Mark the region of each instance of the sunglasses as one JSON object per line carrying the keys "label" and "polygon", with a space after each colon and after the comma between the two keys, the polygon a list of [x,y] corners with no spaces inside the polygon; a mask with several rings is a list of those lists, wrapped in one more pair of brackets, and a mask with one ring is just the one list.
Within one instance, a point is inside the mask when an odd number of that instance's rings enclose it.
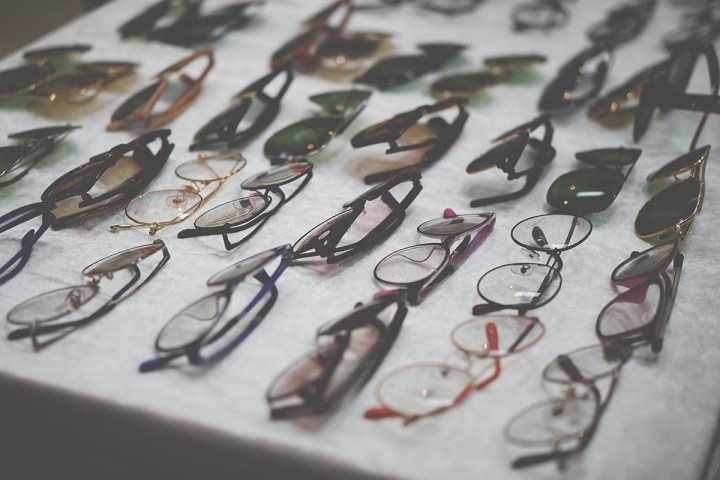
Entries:
{"label": "sunglasses", "polygon": [[546,199],[548,204],[559,211],[572,212],[583,214],[600,212],[608,208],[619,193],[641,154],[641,150],[620,148],[607,148],[575,153],[576,159],[592,167],[571,171],[557,178],[549,187]]}
{"label": "sunglasses", "polygon": [[[160,331],[155,342],[156,358],[145,361],[139,367],[140,372],[149,372],[163,368],[178,358],[185,357],[192,366],[210,365],[222,359],[237,347],[258,327],[277,300],[278,292],[275,283],[292,261],[292,248],[287,244],[250,257],[225,268],[208,279],[207,286],[218,290],[193,302],[174,315]],[[227,318],[233,310],[238,312]]]}
{"label": "sunglasses", "polygon": [[[148,129],[163,125],[171,121],[186,109],[199,93],[204,80],[214,65],[214,52],[211,46],[196,51],[159,73],[156,82],[134,94],[115,110],[106,129],[112,131],[127,129]],[[204,59],[207,63],[203,70],[196,77],[192,77],[186,70],[192,64]]]}
{"label": "sunglasses", "polygon": [[437,243],[424,243],[397,250],[384,258],[376,265],[373,274],[379,283],[406,290],[408,302],[412,305],[418,305],[443,281],[458,269],[465,261],[484,241],[491,232],[495,224],[495,215],[491,213],[458,215],[450,209],[446,209],[442,218],[434,219],[420,225],[416,230],[421,234],[441,241]]}
{"label": "sunglasses", "polygon": [[[21,327],[11,331],[8,335],[8,340],[18,340],[30,337],[35,352],[60,339],[77,329],[99,319],[111,311],[120,303],[132,295],[154,277],[169,260],[170,255],[166,246],[160,239],[155,242],[125,250],[106,257],[86,267],[82,272],[86,280],[84,284],[61,288],[35,296],[13,307],[7,315],[7,321],[12,325]],[[162,251],[162,256],[145,278],[138,265],[150,257],[157,259],[154,255]],[[121,286],[111,293],[101,288],[104,279],[113,284]],[[53,335],[47,340],[41,341],[39,336]]]}
{"label": "sunglasses", "polygon": [[[555,158],[555,150],[552,146],[553,129],[549,115],[542,115],[530,121],[510,130],[492,140],[498,144],[471,162],[466,168],[466,172],[471,174],[488,170],[497,167],[507,175],[507,179],[511,180],[526,177],[525,184],[521,189],[511,193],[505,193],[477,199],[470,201],[470,207],[476,207],[516,199],[526,194],[535,186],[545,166]],[[531,137],[531,133],[540,127],[544,127],[545,131],[542,139]]]}
{"label": "sunglasses", "polygon": [[68,124],[64,126],[52,126],[9,134],[8,138],[18,141],[16,145],[0,147],[0,188],[9,186],[20,180],[43,159],[55,150],[56,146],[60,144],[71,132],[82,127]]}
{"label": "sunglasses", "polygon": [[40,225],[29,229],[22,237],[19,250],[0,265],[0,286],[18,274],[28,261],[34,245],[48,228],[61,229],[124,204],[137,195],[154,179],[166,162],[174,146],[168,142],[169,130],[156,130],[145,134],[126,144],[121,144],[104,153],[92,157],[90,161],[64,174],[49,185],[41,196],[41,201],[18,208],[0,217],[0,233],[6,232],[26,223],[41,221]]}
{"label": "sunglasses", "polygon": [[316,338],[316,347],[308,354],[295,361],[273,380],[266,393],[266,399],[270,407],[272,419],[287,419],[305,415],[325,413],[335,406],[352,388],[359,389],[370,378],[394,343],[407,313],[407,307],[402,290],[385,292],[366,304],[359,304],[351,311],[339,318],[319,328]]}
{"label": "sunglasses", "polygon": [[556,77],[545,87],[538,104],[538,109],[543,112],[554,113],[568,113],[598,95],[605,82],[612,58],[612,52],[609,45],[595,44],[578,53],[561,67]]}
{"label": "sunglasses", "polygon": [[405,211],[422,189],[420,171],[408,171],[372,188],[355,199],[344,204],[343,211],[329,218],[313,228],[299,239],[293,247],[296,259],[304,259],[323,258],[329,264],[336,263],[356,255],[380,243],[399,227],[405,217]]}
{"label": "sunglasses", "polygon": [[279,164],[303,160],[322,151],[329,143],[332,138],[342,133],[363,110],[372,92],[364,90],[344,90],[325,93],[312,96],[310,100],[322,109],[320,113],[287,126],[272,135],[266,142],[264,148],[264,155],[274,164]]}
{"label": "sunglasses", "polygon": [[[466,13],[472,11],[485,0],[414,0],[415,4],[422,9],[437,13],[448,15],[454,15]],[[370,10],[382,8],[399,6],[408,0],[368,0],[355,3],[358,10]]]}
{"label": "sunglasses", "polygon": [[[680,243],[677,240],[657,245],[642,252],[633,252],[630,257],[615,268],[611,277],[614,284],[630,287],[608,303],[599,314],[596,324],[596,333],[602,342],[618,341],[633,344],[640,342],[650,344],[652,351],[658,353],[662,348],[664,333],[671,313],[678,287],[684,258],[680,251]],[[672,280],[666,271],[672,265],[673,274]]]}
{"label": "sunglasses", "polygon": [[562,0],[537,0],[534,2],[528,2],[519,4],[514,7],[511,12],[511,18],[513,23],[513,27],[516,31],[535,30],[549,30],[559,28],[567,24],[569,18],[569,14]]}
{"label": "sunglasses", "polygon": [[401,417],[405,426],[419,419],[442,413],[461,404],[472,392],[484,389],[500,377],[502,358],[524,351],[536,343],[544,336],[545,328],[538,318],[510,315],[485,315],[462,323],[454,328],[451,334],[452,344],[467,357],[468,364],[464,367],[436,362],[418,363],[398,368],[383,376],[376,386],[375,395],[378,406],[365,410],[364,417],[372,420]]}
{"label": "sunglasses", "polygon": [[[430,166],[443,156],[459,136],[468,117],[464,100],[453,98],[438,102],[432,105],[423,105],[411,111],[401,113],[387,120],[367,128],[358,133],[350,140],[354,149],[380,143],[389,143],[388,154],[420,149],[426,149],[417,163],[402,166],[367,175],[364,179],[366,185],[386,180],[409,169],[417,169]],[[456,108],[457,113],[450,123],[439,114]]]}
{"label": "sunglasses", "polygon": [[432,83],[430,87],[431,94],[439,98],[462,97],[469,97],[484,93],[492,87],[502,82],[512,82],[527,76],[528,70],[536,65],[547,61],[544,56],[532,54],[518,54],[505,56],[489,57],[484,60],[484,66],[488,69],[465,73],[453,74],[442,77]]}
{"label": "sunglasses", "polygon": [[587,36],[590,41],[595,44],[603,43],[613,45],[615,47],[628,42],[640,35],[644,30],[653,14],[656,6],[656,0],[633,0],[626,4],[622,4],[608,12],[605,19],[591,26],[587,32]]}
{"label": "sunglasses", "polygon": [[[277,166],[246,179],[241,185],[243,189],[253,191],[251,195],[224,203],[209,210],[197,218],[193,229],[186,229],[178,233],[178,238],[186,238],[213,235],[222,235],[225,248],[230,250],[243,244],[259,231],[266,222],[280,210],[282,206],[294,198],[299,192],[303,190],[313,176],[313,164],[309,162],[298,162],[285,165]],[[288,195],[281,187],[291,184],[296,184],[294,191]],[[230,240],[229,235],[244,232],[244,236],[234,242]]]}
{"label": "sunglasses", "polygon": [[[653,75],[643,89],[636,112],[633,128],[633,137],[636,142],[641,138],[647,130],[654,113],[658,108],[664,111],[672,109],[681,109],[702,112],[702,117],[693,137],[690,149],[695,149],[700,134],[710,113],[720,113],[718,106],[718,90],[720,86],[720,69],[716,52],[712,45],[687,44],[675,49],[664,67],[655,71]],[[685,93],[699,56],[703,55],[706,59],[711,89],[711,95],[690,94]]]}
{"label": "sunglasses", "polygon": [[[154,235],[163,228],[180,223],[194,214],[221,188],[225,181],[243,169],[246,164],[246,159],[240,154],[205,155],[201,153],[196,160],[185,162],[176,168],[175,175],[182,180],[188,181],[191,185],[186,185],[176,189],[152,191],[140,195],[132,199],[125,208],[125,215],[135,224],[125,225],[112,225],[109,231],[116,232],[123,230],[138,228],[149,228],[149,234]],[[214,185],[213,189],[205,194],[201,195],[210,185]]]}
{"label": "sunglasses", "polygon": [[638,213],[635,222],[635,232],[641,239],[650,239],[685,238],[702,206],[705,188],[704,179],[704,173],[711,147],[708,145],[691,151],[677,158],[648,176],[648,181],[655,182],[672,178],[676,181],[658,193],[645,203]]}
{"label": "sunglasses", "polygon": [[131,37],[141,36],[167,43],[183,46],[189,46],[201,43],[208,43],[220,38],[229,31],[243,26],[256,13],[256,7],[263,5],[265,1],[259,0],[253,0],[234,3],[206,13],[201,12],[202,1],[181,1],[163,0],[152,5],[122,25],[118,30],[123,39]]}
{"label": "sunglasses", "polygon": [[286,67],[275,70],[255,81],[233,97],[234,103],[228,108],[214,117],[198,130],[190,147],[191,151],[211,149],[234,148],[247,143],[261,133],[273,122],[280,110],[280,104],[294,77],[290,68]]}
{"label": "sunglasses", "polygon": [[374,87],[380,90],[386,90],[406,84],[428,73],[439,70],[466,48],[465,45],[446,43],[438,43],[436,44],[422,44],[417,46],[423,53],[414,55],[391,56],[378,61],[360,76],[354,79],[354,82]]}

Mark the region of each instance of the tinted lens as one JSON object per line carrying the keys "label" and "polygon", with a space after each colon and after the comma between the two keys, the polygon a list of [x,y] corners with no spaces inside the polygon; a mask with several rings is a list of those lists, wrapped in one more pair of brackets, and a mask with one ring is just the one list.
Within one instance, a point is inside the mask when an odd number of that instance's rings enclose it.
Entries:
{"label": "tinted lens", "polygon": [[608,167],[621,168],[631,164],[637,160],[641,153],[641,149],[629,149],[621,147],[619,148],[613,148],[601,149],[579,152],[575,154],[576,159],[586,164],[601,167]]}
{"label": "tinted lens", "polygon": [[382,379],[377,388],[376,395],[382,405],[396,412],[409,417],[427,415],[451,407],[460,401],[464,395],[472,385],[472,378],[465,370],[441,364],[422,364],[408,367],[398,370]]}
{"label": "tinted lens", "polygon": [[677,242],[672,242],[655,246],[632,257],[620,264],[613,272],[611,277],[613,281],[623,281],[635,278],[644,277],[650,274],[661,271],[670,263],[674,256],[678,246]]}
{"label": "tinted lens", "polygon": [[438,244],[425,244],[405,248],[389,255],[379,262],[375,269],[374,274],[379,281],[397,285],[405,285],[424,280],[436,274],[444,264],[448,254],[447,250]]}
{"label": "tinted lens", "polygon": [[202,197],[195,192],[177,189],[178,190],[163,190],[150,192],[134,198],[127,206],[125,211],[128,217],[133,221],[140,224],[151,225],[155,223],[164,224],[170,224],[177,223],[191,215],[199,208],[202,202]]}
{"label": "tinted lens", "polygon": [[82,63],[74,66],[74,72],[86,74],[94,74],[102,77],[105,83],[130,74],[133,73],[138,66],[136,63],[126,62],[101,61],[97,62]]}
{"label": "tinted lens", "polygon": [[373,55],[381,41],[385,40],[388,36],[372,34],[365,34],[359,33],[349,36],[332,38],[325,41],[318,47],[316,54],[321,57],[332,59],[338,67],[342,67],[348,62],[366,58]]}
{"label": "tinted lens", "polygon": [[198,130],[194,137],[194,141],[199,144],[216,141],[219,142],[230,141],[234,136],[239,124],[242,120],[250,108],[253,101],[246,97],[214,117]]}
{"label": "tinted lens", "polygon": [[[500,357],[525,350],[539,341],[545,333],[545,327],[537,318],[513,315],[484,315],[459,324],[451,333],[451,339],[455,345],[463,351],[478,356]],[[497,348],[492,348],[488,333],[489,324],[494,326],[497,336]]]}
{"label": "tinted lens", "polygon": [[52,102],[57,101],[81,101],[93,98],[98,92],[102,84],[102,76],[94,73],[70,73],[56,76],[55,76],[44,82],[30,92],[32,96]]}
{"label": "tinted lens", "polygon": [[403,85],[412,81],[430,71],[437,69],[444,63],[433,57],[422,55],[416,55],[412,56],[402,56],[392,57],[379,61],[369,69],[361,76],[355,79],[355,82],[376,87],[381,90],[384,90]]}
{"label": "tinted lens", "polygon": [[650,237],[663,233],[670,233],[676,226],[684,223],[691,219],[698,210],[701,193],[701,186],[699,181],[693,177],[689,179],[676,183],[663,190],[648,201],[640,210],[635,221],[635,232],[642,238]]}
{"label": "tinted lens", "polygon": [[163,352],[170,352],[181,349],[202,339],[210,332],[221,317],[227,306],[229,299],[226,292],[219,292],[207,296],[191,304],[173,317],[160,332],[156,340],[156,350]]}
{"label": "tinted lens", "polygon": [[296,180],[312,170],[314,164],[307,162],[299,162],[275,167],[255,175],[243,181],[241,185],[243,189],[252,190],[256,190],[283,185]]}
{"label": "tinted lens", "polygon": [[186,162],[177,167],[175,174],[179,177],[188,181],[201,182],[208,182],[223,179],[235,174],[241,170],[245,165],[246,161],[241,155],[229,156],[212,156],[197,160]]}
{"label": "tinted lens", "polygon": [[110,273],[130,266],[137,263],[143,259],[163,249],[164,243],[158,241],[153,243],[140,246],[125,250],[112,255],[98,261],[90,265],[83,270],[83,274],[90,276],[95,276]]}
{"label": "tinted lens", "polygon": [[561,287],[562,279],[558,271],[546,265],[529,263],[520,263],[501,266],[489,271],[478,281],[478,291],[482,298],[491,303],[517,308],[529,307],[534,308],[541,306],[552,300]]}
{"label": "tinted lens", "polygon": [[575,247],[587,239],[591,232],[593,226],[588,219],[577,215],[549,214],[529,218],[522,221],[513,227],[511,234],[514,241],[521,246],[536,251],[563,251]]}
{"label": "tinted lens", "polygon": [[585,381],[594,381],[614,374],[632,354],[632,349],[626,345],[615,343],[601,345],[595,345],[584,347],[562,356],[552,361],[543,371],[543,378],[548,381],[565,384],[578,382],[569,376],[566,368],[563,368],[562,363],[570,361],[572,365],[580,374]]}
{"label": "tinted lens", "polygon": [[604,210],[610,206],[621,189],[625,180],[621,172],[601,169],[585,169],[569,172],[557,178],[550,187],[547,194],[547,203],[558,210],[582,213],[592,213]]}
{"label": "tinted lens", "polygon": [[431,92],[435,95],[442,97],[465,96],[469,96],[481,93],[485,91],[499,82],[499,77],[495,74],[489,71],[485,72],[481,71],[472,73],[449,76],[441,78],[433,83],[430,88]]}
{"label": "tinted lens", "polygon": [[710,150],[710,146],[707,145],[682,155],[665,165],[648,176],[648,181],[654,181],[675,176],[680,173],[687,171],[696,166],[704,159],[706,159]]}
{"label": "tinted lens", "polygon": [[509,138],[491,149],[470,163],[466,169],[467,173],[476,173],[496,166],[513,165],[517,162],[528,143],[529,138],[527,133],[523,133]]}
{"label": "tinted lens", "polygon": [[271,197],[264,195],[252,195],[222,204],[206,212],[196,219],[194,223],[195,227],[200,228],[208,228],[239,225],[260,215],[271,204]]}
{"label": "tinted lens", "polygon": [[489,57],[484,60],[484,64],[487,68],[504,71],[528,68],[537,64],[544,63],[546,62],[546,57],[541,55],[533,54],[526,55],[514,55]]}
{"label": "tinted lens", "polygon": [[264,147],[264,154],[268,159],[284,162],[302,160],[323,150],[335,134],[341,120],[335,117],[316,117],[303,120],[282,129],[268,139]]}
{"label": "tinted lens", "polygon": [[0,96],[6,96],[20,94],[34,87],[49,76],[49,71],[34,65],[28,65],[0,72]]}
{"label": "tinted lens", "polygon": [[23,58],[31,62],[42,63],[49,61],[54,61],[68,59],[77,56],[90,50],[92,47],[89,45],[76,44],[78,45],[73,45],[61,46],[32,50],[28,51],[23,54]]}
{"label": "tinted lens", "polygon": [[565,399],[555,399],[536,404],[523,411],[511,418],[505,428],[506,437],[511,441],[517,444],[532,446],[549,445],[555,447],[561,442],[582,438],[593,423],[598,406],[594,396],[584,396]]}
{"label": "tinted lens", "polygon": [[7,315],[7,319],[9,323],[26,325],[34,322],[41,323],[55,320],[69,314],[77,311],[97,294],[98,290],[97,287],[84,285],[64,288],[52,291],[32,298],[14,307]]}
{"label": "tinted lens", "polygon": [[16,140],[20,140],[26,142],[37,142],[38,140],[49,139],[57,140],[62,139],[66,135],[74,130],[81,128],[80,126],[70,125],[63,126],[54,126],[35,129],[9,134],[8,138]]}
{"label": "tinted lens", "polygon": [[16,167],[23,157],[25,157],[34,147],[18,145],[16,146],[10,146],[0,147],[0,176],[7,175],[13,167]]}
{"label": "tinted lens", "polygon": [[655,73],[643,88],[635,115],[633,127],[633,137],[636,142],[642,137],[647,130],[653,114],[658,104],[658,98],[661,90],[660,83],[664,80],[661,76]]}
{"label": "tinted lens", "polygon": [[422,224],[418,227],[418,232],[430,237],[441,238],[448,236],[464,235],[478,229],[493,217],[489,214],[466,214],[448,218],[442,218],[431,220]]}
{"label": "tinted lens", "polygon": [[114,112],[111,117],[111,121],[121,121],[127,119],[135,112],[144,106],[152,97],[156,92],[160,85],[160,83],[158,82],[143,89],[132,96],[119,107]]}
{"label": "tinted lens", "polygon": [[119,27],[119,31],[123,38],[139,35],[143,35],[149,33],[157,21],[167,13],[172,5],[171,0],[161,0],[128,21]]}
{"label": "tinted lens", "polygon": [[326,112],[330,115],[337,116],[347,115],[348,114],[367,102],[372,92],[365,90],[346,90],[332,92],[311,96],[310,100],[321,107]]}
{"label": "tinted lens", "polygon": [[516,28],[521,29],[546,29],[555,27],[562,24],[566,20],[567,14],[564,10],[549,3],[524,3],[515,8],[512,13]]}
{"label": "tinted lens", "polygon": [[414,112],[409,112],[397,115],[390,119],[373,125],[363,130],[354,136],[351,141],[353,147],[360,148],[369,145],[394,141],[398,139],[407,129],[416,124],[417,120],[419,119],[419,115]]}
{"label": "tinted lens", "polygon": [[620,294],[602,309],[597,321],[597,335],[602,339],[622,338],[628,340],[639,333],[643,328],[652,323],[658,315],[664,301],[665,295],[661,284],[657,281],[652,283],[640,285]]}

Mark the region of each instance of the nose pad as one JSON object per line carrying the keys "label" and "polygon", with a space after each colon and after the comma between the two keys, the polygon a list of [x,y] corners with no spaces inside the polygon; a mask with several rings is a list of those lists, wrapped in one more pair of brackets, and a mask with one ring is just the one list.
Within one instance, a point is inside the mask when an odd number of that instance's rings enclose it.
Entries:
{"label": "nose pad", "polygon": [[517,275],[524,276],[528,276],[532,274],[533,272],[533,266],[530,264],[517,264],[519,265],[514,265],[511,267],[511,271]]}
{"label": "nose pad", "polygon": [[183,192],[179,192],[176,194],[169,195],[166,199],[166,205],[174,209],[181,208],[187,205],[187,197]]}

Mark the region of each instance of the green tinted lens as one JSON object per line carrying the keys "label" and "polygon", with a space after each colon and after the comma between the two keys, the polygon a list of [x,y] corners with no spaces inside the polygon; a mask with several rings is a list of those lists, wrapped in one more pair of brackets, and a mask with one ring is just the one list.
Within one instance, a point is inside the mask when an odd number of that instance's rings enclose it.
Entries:
{"label": "green tinted lens", "polygon": [[691,219],[698,209],[700,194],[700,182],[693,177],[684,181],[673,184],[649,200],[640,210],[635,221],[635,232],[642,238],[652,237],[665,232],[669,233],[670,229]]}
{"label": "green tinted lens", "polygon": [[618,171],[598,169],[584,169],[566,173],[555,180],[548,190],[547,203],[558,210],[585,213],[599,212],[609,207],[621,189],[624,183],[624,176]]}
{"label": "green tinted lens", "polygon": [[268,139],[264,147],[264,153],[267,158],[276,161],[285,162],[301,160],[317,153],[325,147],[333,136],[341,120],[335,117],[317,117],[303,120],[282,129]]}
{"label": "green tinted lens", "polygon": [[691,169],[708,156],[711,147],[707,145],[689,152],[675,159],[654,172],[648,176],[648,181],[654,181],[674,176],[684,171]]}
{"label": "green tinted lens", "polygon": [[432,94],[440,97],[467,96],[478,94],[485,91],[499,82],[499,77],[495,74],[489,71],[480,71],[476,72],[449,76],[441,78],[433,83],[430,88]]}
{"label": "green tinted lens", "polygon": [[0,72],[0,96],[16,95],[29,90],[49,76],[49,71],[34,65],[28,65]]}
{"label": "green tinted lens", "polygon": [[349,90],[343,91],[330,92],[312,96],[311,95],[310,100],[321,107],[326,112],[330,115],[340,116],[352,111],[365,103],[372,93],[366,90]]}
{"label": "green tinted lens", "polygon": [[502,70],[511,70],[528,68],[537,64],[546,62],[546,57],[541,55],[533,54],[529,54],[527,55],[511,55],[505,56],[489,57],[484,60],[484,65],[488,68]]}
{"label": "green tinted lens", "polygon": [[631,164],[637,160],[641,154],[641,150],[637,149],[628,149],[620,147],[621,148],[613,148],[599,149],[575,153],[575,158],[586,164],[601,167],[607,166],[612,167],[621,168]]}
{"label": "green tinted lens", "polygon": [[23,54],[23,59],[33,62],[40,63],[44,63],[48,61],[53,61],[62,60],[74,57],[88,51],[92,48],[90,45],[78,44],[74,45],[71,45],[32,50],[28,51]]}
{"label": "green tinted lens", "polygon": [[350,60],[356,60],[366,58],[372,55],[381,43],[388,36],[383,36],[372,34],[365,35],[361,34],[357,34],[347,37],[339,37],[325,41],[317,49],[316,54],[321,57],[334,59],[339,66]]}

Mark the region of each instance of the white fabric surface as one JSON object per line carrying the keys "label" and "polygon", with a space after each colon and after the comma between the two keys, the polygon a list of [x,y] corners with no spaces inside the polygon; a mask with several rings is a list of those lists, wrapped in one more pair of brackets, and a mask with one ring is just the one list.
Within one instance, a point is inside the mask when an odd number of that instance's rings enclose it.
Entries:
{"label": "white fabric surface", "polygon": [[[575,151],[632,144],[631,129],[608,130],[590,121],[582,110],[554,123],[557,155],[534,190],[523,199],[489,208],[498,214],[495,231],[468,262],[420,306],[410,310],[399,338],[376,375],[362,391],[331,416],[300,421],[270,422],[264,393],[274,375],[313,345],[316,327],[371,297],[378,287],[372,282],[372,268],[386,253],[421,240],[414,230],[421,222],[440,216],[446,206],[465,213],[482,174],[469,176],[464,169],[500,133],[534,117],[540,92],[560,65],[586,44],[584,30],[618,2],[570,2],[571,22],[564,30],[512,34],[508,12],[515,1],[489,0],[471,14],[447,19],[412,6],[355,14],[349,29],[393,32],[394,52],[415,52],[414,44],[432,41],[467,42],[469,49],[441,73],[476,69],[485,56],[525,52],[546,53],[549,62],[538,67],[536,82],[497,86],[472,103],[466,129],[445,158],[424,173],[422,193],[409,210],[403,226],[389,239],[368,253],[345,264],[314,269],[289,267],[278,283],[279,298],[271,313],[247,341],[217,366],[197,373],[175,368],[140,376],[138,363],[152,356],[154,336],[176,310],[208,291],[204,281],[216,271],[255,252],[295,240],[308,229],[339,210],[342,204],[368,188],[360,181],[368,163],[385,161],[380,147],[354,151],[348,141],[360,129],[433,100],[425,93],[435,73],[394,92],[374,92],[367,107],[345,134],[315,159],[315,179],[246,246],[226,253],[219,237],[179,240],[174,235],[191,222],[159,232],[173,257],[156,279],[109,315],[37,354],[27,342],[0,341],[0,373],[86,396],[128,411],[140,411],[178,423],[220,430],[240,446],[249,441],[327,462],[355,468],[370,477],[530,479],[563,478],[622,479],[684,479],[700,477],[710,449],[720,406],[717,246],[720,201],[715,184],[720,178],[716,151],[712,151],[707,167],[705,204],[684,246],[686,260],[678,295],[662,353],[653,361],[631,360],[622,373],[618,389],[589,448],[561,474],[553,464],[513,472],[508,463],[520,452],[503,440],[503,424],[520,409],[546,397],[541,387],[541,370],[555,355],[595,342],[594,324],[598,312],[615,294],[609,280],[612,269],[633,251],[649,247],[632,233],[635,214],[650,196],[644,177],[686,150],[700,115],[677,111],[654,119],[640,145],[644,153],[616,201],[607,211],[591,216],[595,228],[586,243],[564,255],[563,286],[556,299],[536,313],[548,325],[545,339],[528,351],[503,363],[502,378],[449,413],[404,427],[397,421],[364,421],[362,412],[374,404],[373,388],[379,376],[409,362],[454,359],[449,333],[456,324],[471,317],[470,308],[480,300],[474,286],[481,275],[494,266],[522,259],[509,231],[520,219],[550,211],[543,198],[554,177],[580,166],[572,157]],[[32,47],[86,41],[95,47],[82,59],[139,61],[138,75],[119,83],[85,106],[2,107],[0,129],[4,133],[68,121],[82,125],[55,154],[15,186],[1,191],[2,213],[37,200],[43,189],[62,173],[134,135],[103,131],[113,110],[156,73],[188,53],[185,49],[139,40],[119,41],[115,28],[146,5],[142,0],[112,2],[34,43]],[[299,30],[299,22],[325,3],[316,1],[270,0],[258,20],[247,29],[231,33],[216,44],[216,65],[195,103],[170,125],[176,150],[152,188],[168,188],[179,183],[172,172],[177,164],[194,157],[187,149],[197,128],[227,105],[231,96],[265,72],[271,52]],[[36,246],[24,272],[0,289],[0,316],[29,296],[80,281],[80,270],[103,256],[151,240],[142,230],[110,234],[108,226],[125,222],[122,211],[67,230],[48,232]],[[243,151],[249,162],[245,170],[226,184],[209,206],[239,197],[241,180],[270,166],[262,154],[262,143],[272,132],[313,112],[310,95],[348,86],[299,74],[284,101],[278,118],[265,134]],[[659,36],[677,25],[680,11],[664,0],[642,36],[617,50],[606,86],[616,85],[644,66],[663,57]],[[709,119],[700,143],[720,144],[720,118]],[[707,73],[701,63],[692,82],[705,92]],[[14,248],[21,232],[0,238],[0,249]],[[21,62],[19,52],[0,62],[4,69]]]}

